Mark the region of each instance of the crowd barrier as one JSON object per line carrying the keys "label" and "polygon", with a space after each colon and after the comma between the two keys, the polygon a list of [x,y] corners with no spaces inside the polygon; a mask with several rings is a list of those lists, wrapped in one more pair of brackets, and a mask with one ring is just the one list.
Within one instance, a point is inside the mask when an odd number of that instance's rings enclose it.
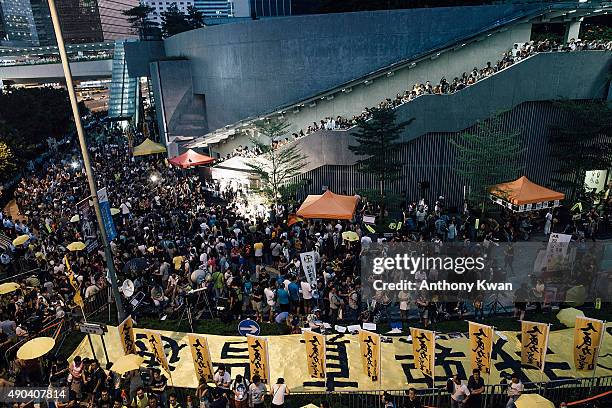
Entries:
{"label": "crowd barrier", "polygon": [[[612,392],[612,376],[561,380],[548,382],[530,383],[525,383],[525,393],[537,393],[550,400],[557,406],[562,402],[566,402],[570,406],[578,408],[587,406],[586,403],[591,403],[609,397]],[[322,401],[328,401],[331,408],[385,408],[381,398],[385,392],[391,395],[397,407],[402,407],[407,398],[407,389],[401,390],[314,392],[306,392],[292,393],[286,397],[285,408],[299,408],[313,403],[318,407]],[[445,385],[441,384],[435,388],[417,390],[417,394],[424,407],[433,408],[445,408],[450,407],[450,396],[446,389]],[[483,394],[482,405],[491,408],[505,407],[508,399],[506,394],[507,384],[497,384],[495,385],[487,385]],[[188,394],[194,396],[194,389],[176,388],[172,391],[176,394],[179,401],[185,401]],[[600,406],[610,406],[605,404]]]}
{"label": "crowd barrier", "polygon": [[[560,380],[556,381],[525,384],[525,393],[537,393],[550,400],[557,406],[562,402],[570,403],[574,401],[580,403],[589,401],[583,401],[595,396],[604,397],[612,390],[612,377],[602,377]],[[407,390],[353,392],[303,393],[294,393],[288,397],[288,407],[301,407],[310,403],[318,404],[322,401],[328,401],[333,408],[384,408],[381,397],[385,391],[392,396],[397,406],[401,407],[407,398]],[[450,407],[450,396],[444,384],[439,387],[423,390],[417,390],[417,394],[424,406],[435,408],[443,408]],[[508,387],[507,383],[506,384],[487,385],[483,394],[482,405],[493,408],[506,406],[508,398],[506,392]],[[579,407],[578,403],[570,405]]]}
{"label": "crowd barrier", "polygon": [[72,332],[71,327],[70,319],[66,317],[60,319],[58,318],[54,319],[46,324],[42,329],[21,339],[7,349],[4,353],[4,363],[9,364],[15,360],[17,352],[21,346],[30,340],[39,337],[52,337],[55,339],[56,343],[55,349],[59,349],[61,346],[65,337]]}

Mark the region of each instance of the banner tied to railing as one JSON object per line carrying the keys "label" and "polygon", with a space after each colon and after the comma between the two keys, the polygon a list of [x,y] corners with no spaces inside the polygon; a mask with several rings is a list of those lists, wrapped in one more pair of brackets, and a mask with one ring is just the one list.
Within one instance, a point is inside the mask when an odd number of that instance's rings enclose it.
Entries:
{"label": "banner tied to railing", "polygon": [[[307,351],[313,352],[313,346],[307,346],[308,334],[248,338],[237,336],[216,336],[164,331],[156,331],[160,336],[175,386],[196,388],[200,380],[209,381],[212,371],[223,363],[234,378],[238,373],[251,377],[255,370],[274,381],[281,376],[292,391],[323,391],[328,387],[338,390],[363,390],[425,388],[431,385],[425,356],[418,362],[425,350],[418,344],[416,360],[412,341],[426,341],[418,334],[409,339],[408,334],[390,338],[392,342],[379,342],[378,336],[335,334],[325,336],[325,365],[315,364],[307,359]],[[501,331],[495,336],[490,359],[491,370],[489,383],[494,384],[510,377],[513,372],[520,372],[521,382],[550,381],[593,376],[593,371],[583,371],[593,363],[581,356],[578,362],[586,367],[577,371],[574,365],[573,341],[575,329],[566,329],[549,333],[548,350],[543,370],[521,365],[521,332]],[[439,385],[456,373],[462,378],[468,378],[471,373],[473,348],[467,334],[449,334],[435,333],[435,380]],[[576,350],[587,356],[595,351],[591,346],[601,344],[595,375],[600,376],[612,375],[612,325],[605,332],[595,321],[577,327],[576,332],[580,335]],[[108,326],[108,332],[104,336],[110,362],[124,354],[125,343],[133,332],[135,350],[146,358],[143,367],[162,367],[152,351],[145,330],[133,328],[129,320],[122,326],[121,335],[116,327]],[[88,342],[85,338],[71,356],[93,357]],[[105,362],[100,336],[91,336],[95,352],[104,367]],[[311,363],[320,370],[326,369],[325,377],[314,378]],[[603,335],[603,341],[599,341],[594,330]],[[259,339],[259,345],[255,345],[254,339]]]}

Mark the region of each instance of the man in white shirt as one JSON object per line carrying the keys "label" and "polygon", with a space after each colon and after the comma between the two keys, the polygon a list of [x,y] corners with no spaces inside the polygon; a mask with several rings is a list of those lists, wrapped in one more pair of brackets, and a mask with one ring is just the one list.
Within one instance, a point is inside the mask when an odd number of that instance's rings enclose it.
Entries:
{"label": "man in white shirt", "polygon": [[231,378],[230,374],[226,370],[224,364],[220,364],[217,371],[213,376],[213,380],[216,385],[223,390],[228,390],[231,382]]}
{"label": "man in white shirt", "polygon": [[303,310],[305,315],[308,315],[310,312],[312,304],[312,287],[305,277],[300,283],[300,289],[303,301]]}
{"label": "man in white shirt", "polygon": [[467,407],[466,401],[469,398],[470,392],[467,386],[461,383],[457,374],[453,375],[451,382],[453,387],[451,394],[451,408],[463,408]]}

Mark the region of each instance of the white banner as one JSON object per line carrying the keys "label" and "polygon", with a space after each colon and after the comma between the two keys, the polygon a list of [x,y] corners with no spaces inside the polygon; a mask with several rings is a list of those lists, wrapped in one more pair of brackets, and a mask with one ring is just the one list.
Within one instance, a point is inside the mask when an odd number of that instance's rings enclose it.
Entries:
{"label": "white banner", "polygon": [[312,285],[316,285],[316,271],[315,252],[313,251],[308,252],[300,253],[301,264],[308,282],[308,283]]}
{"label": "white banner", "polygon": [[555,270],[555,262],[560,262],[558,261],[567,256],[567,250],[572,236],[568,234],[552,233],[550,236],[542,266],[547,268],[550,270]]}

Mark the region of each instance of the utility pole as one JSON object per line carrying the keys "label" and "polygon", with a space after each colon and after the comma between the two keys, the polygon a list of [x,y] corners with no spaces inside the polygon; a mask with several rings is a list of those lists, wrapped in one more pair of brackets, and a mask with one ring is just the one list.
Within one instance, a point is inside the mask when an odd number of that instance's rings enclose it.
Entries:
{"label": "utility pole", "polygon": [[88,152],[85,136],[78,108],[78,104],[71,72],[56,7],[54,0],[48,0],[54,30],[68,91],[78,137],[83,160],[91,196],[104,249],[106,261],[114,297],[118,313],[119,322],[122,322],[125,318],[123,307],[117,283],[117,279],[110,247],[102,218],[96,186]]}

